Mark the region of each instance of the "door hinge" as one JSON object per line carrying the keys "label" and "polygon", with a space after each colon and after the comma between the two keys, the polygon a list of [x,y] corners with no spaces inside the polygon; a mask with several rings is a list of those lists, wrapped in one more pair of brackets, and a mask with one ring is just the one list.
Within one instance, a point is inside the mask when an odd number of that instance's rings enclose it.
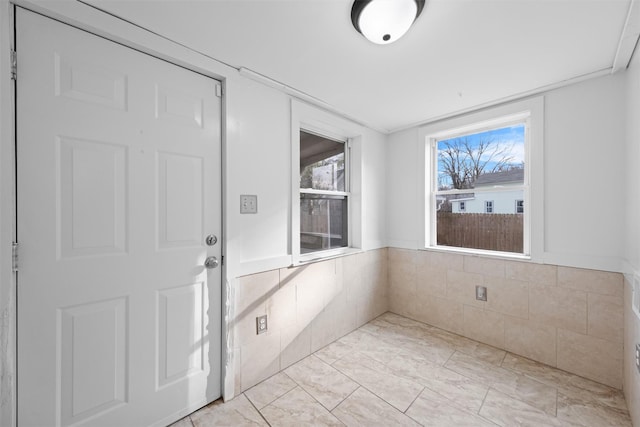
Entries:
{"label": "door hinge", "polygon": [[12,242],[12,272],[17,272],[18,270],[18,248],[19,246],[17,242]]}
{"label": "door hinge", "polygon": [[17,55],[16,51],[12,50],[11,50],[10,54],[11,68],[11,79],[13,80],[17,80]]}
{"label": "door hinge", "polygon": [[216,86],[216,96],[218,97],[222,97],[223,93],[223,90],[222,85],[218,84]]}

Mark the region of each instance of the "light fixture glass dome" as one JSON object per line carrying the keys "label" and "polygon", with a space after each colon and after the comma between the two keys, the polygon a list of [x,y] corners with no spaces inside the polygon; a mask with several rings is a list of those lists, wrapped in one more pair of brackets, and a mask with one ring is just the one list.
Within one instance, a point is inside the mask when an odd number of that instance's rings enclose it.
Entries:
{"label": "light fixture glass dome", "polygon": [[353,5],[352,10],[352,21],[355,28],[368,39],[374,43],[379,44],[388,44],[397,40],[407,32],[424,7],[424,1],[416,0],[356,0]]}

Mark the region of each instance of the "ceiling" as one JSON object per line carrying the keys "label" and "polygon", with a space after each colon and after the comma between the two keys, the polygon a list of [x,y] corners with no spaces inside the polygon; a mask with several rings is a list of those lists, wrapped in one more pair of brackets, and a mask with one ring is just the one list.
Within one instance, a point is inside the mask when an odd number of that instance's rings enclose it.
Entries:
{"label": "ceiling", "polygon": [[389,45],[374,45],[356,32],[350,21],[351,0],[83,0],[92,5],[180,43],[234,67],[248,69],[325,102],[332,109],[375,129],[389,132],[532,92],[564,82],[601,74],[627,64],[637,40],[636,26],[627,23],[630,10],[638,11],[634,0],[428,0],[425,9],[407,34],[397,42]]}

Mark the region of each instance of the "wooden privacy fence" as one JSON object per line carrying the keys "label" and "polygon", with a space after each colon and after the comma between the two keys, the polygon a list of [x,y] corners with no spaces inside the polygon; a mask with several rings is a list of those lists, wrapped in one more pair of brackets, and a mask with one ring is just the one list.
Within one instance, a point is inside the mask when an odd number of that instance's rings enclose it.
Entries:
{"label": "wooden privacy fence", "polygon": [[523,214],[489,214],[437,212],[437,244],[448,246],[521,253],[523,252]]}

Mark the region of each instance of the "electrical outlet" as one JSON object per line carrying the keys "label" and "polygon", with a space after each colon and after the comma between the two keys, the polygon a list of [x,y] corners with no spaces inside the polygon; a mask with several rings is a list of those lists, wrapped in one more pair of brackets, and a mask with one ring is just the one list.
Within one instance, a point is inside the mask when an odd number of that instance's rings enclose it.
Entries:
{"label": "electrical outlet", "polygon": [[635,355],[635,359],[636,367],[639,373],[640,373],[640,344],[636,344]]}
{"label": "electrical outlet", "polygon": [[260,316],[256,317],[256,326],[257,334],[261,334],[267,332],[268,327],[267,324],[267,315],[262,315],[264,316]]}
{"label": "electrical outlet", "polygon": [[240,195],[240,214],[257,214],[257,195]]}
{"label": "electrical outlet", "polygon": [[484,286],[476,286],[476,299],[482,301],[487,301],[487,288]]}

